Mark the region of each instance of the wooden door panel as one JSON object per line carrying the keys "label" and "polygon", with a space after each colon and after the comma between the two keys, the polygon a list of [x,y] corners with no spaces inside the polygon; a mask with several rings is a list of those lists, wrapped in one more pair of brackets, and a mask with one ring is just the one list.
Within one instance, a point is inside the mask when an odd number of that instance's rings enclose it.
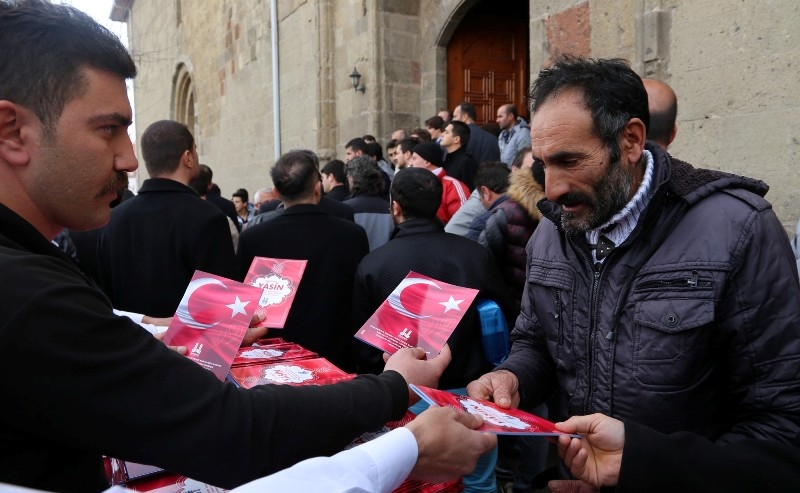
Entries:
{"label": "wooden door panel", "polygon": [[520,112],[524,114],[525,104],[525,91],[528,75],[528,35],[526,19],[479,15],[473,16],[467,14],[448,45],[448,106],[450,110],[461,101],[469,101],[476,107],[477,123],[481,124],[495,120],[497,107],[508,102],[514,103]]}

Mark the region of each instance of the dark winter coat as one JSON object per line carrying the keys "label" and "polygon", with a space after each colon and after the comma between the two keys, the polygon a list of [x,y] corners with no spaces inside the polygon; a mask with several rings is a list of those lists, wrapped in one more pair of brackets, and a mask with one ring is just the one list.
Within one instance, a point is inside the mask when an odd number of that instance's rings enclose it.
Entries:
{"label": "dark winter coat", "polygon": [[716,171],[697,169],[668,155],[658,147],[647,145],[654,158],[653,195],[631,235],[608,256],[603,264],[595,266],[584,234],[568,234],[560,228],[560,207],[546,200],[538,204],[545,217],[528,244],[527,284],[521,311],[512,334],[511,356],[500,367],[517,374],[524,403],[539,403],[558,391],[552,419],[598,412],[644,424],[662,432],[689,431],[726,443],[749,437],[787,443],[800,431],[800,289],[793,268],[794,260],[786,234],[769,203],[761,197],[769,190],[763,182]]}

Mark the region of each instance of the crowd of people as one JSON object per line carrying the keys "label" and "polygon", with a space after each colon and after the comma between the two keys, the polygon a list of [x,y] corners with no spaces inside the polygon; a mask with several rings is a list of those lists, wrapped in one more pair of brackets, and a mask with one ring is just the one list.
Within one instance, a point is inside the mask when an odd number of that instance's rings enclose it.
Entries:
{"label": "crowd of people", "polygon": [[[124,82],[136,76],[134,60],[115,36],[75,9],[38,0],[0,1],[0,269],[5,275],[0,305],[0,390],[7,400],[0,410],[0,483],[52,491],[103,491],[102,454],[156,466],[241,493],[273,490],[390,491],[408,476],[433,482],[462,478],[465,492],[497,491],[495,472],[513,454],[514,492],[536,491],[547,478],[553,491],[730,490],[782,491],[800,487],[800,284],[798,280],[800,225],[793,247],[765,196],[769,186],[758,180],[695,167],[666,152],[676,135],[677,97],[665,82],[641,79],[624,60],[561,56],[539,73],[530,90],[530,123],[510,103],[497,108],[495,135],[478,125],[475,107],[467,101],[424,120],[425,128],[394,131],[386,145],[388,160],[374,135],[351,138],[344,146],[344,159],[322,164],[311,149],[289,150],[268,169],[272,188],[238,189],[226,200],[214,183],[212,169],[200,162],[194,136],[184,124],[169,119],[150,123],[141,136],[141,157],[149,175],[135,196],[127,193],[127,174],[138,166],[127,130],[133,117]],[[260,386],[246,391],[224,383],[151,335],[173,315],[195,269],[241,281],[255,256],[308,260],[282,335],[358,376],[351,381],[318,387]],[[479,311],[470,305],[440,355],[428,359],[420,349],[404,349],[389,357],[352,336],[410,271],[479,291],[479,298],[495,301],[511,330],[511,353],[494,366],[483,351]],[[558,466],[545,472],[549,447],[543,439],[507,442],[477,431],[482,419],[450,408],[427,409],[409,424],[363,446],[340,452],[353,438],[402,416],[415,401],[409,383],[446,389],[550,417],[565,434],[557,439]],[[264,335],[264,329],[251,328],[245,342]]]}

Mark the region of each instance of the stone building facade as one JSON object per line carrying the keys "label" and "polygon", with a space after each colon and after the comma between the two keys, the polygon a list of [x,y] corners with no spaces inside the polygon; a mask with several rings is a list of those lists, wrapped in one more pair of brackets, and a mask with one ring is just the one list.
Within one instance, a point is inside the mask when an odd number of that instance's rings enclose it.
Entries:
{"label": "stone building facade", "polygon": [[[168,118],[183,120],[195,131],[201,160],[211,165],[225,196],[242,186],[252,191],[269,184],[268,168],[280,153],[292,148],[312,148],[324,159],[344,156],[343,143],[368,132],[384,143],[394,128],[415,128],[439,109],[453,106],[453,87],[448,85],[448,64],[455,63],[447,48],[468,27],[475,43],[482,43],[482,18],[525,25],[527,83],[553,56],[569,52],[595,57],[626,57],[640,75],[665,80],[679,96],[678,133],[670,152],[692,164],[760,178],[773,187],[767,196],[787,229],[793,228],[800,213],[800,88],[797,75],[800,61],[800,4],[794,0],[509,0],[505,2],[465,0],[116,0],[111,18],[128,22],[129,42],[140,69],[134,88],[137,131],[139,135],[151,121]],[[364,92],[355,91],[349,76],[355,68],[360,74]],[[487,118],[493,119],[494,109],[486,107]],[[512,101],[524,109],[525,101]]]}

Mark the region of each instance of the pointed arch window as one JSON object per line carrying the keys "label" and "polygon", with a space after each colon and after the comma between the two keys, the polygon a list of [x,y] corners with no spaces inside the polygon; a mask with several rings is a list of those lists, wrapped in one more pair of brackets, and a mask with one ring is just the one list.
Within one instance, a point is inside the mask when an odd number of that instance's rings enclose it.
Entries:
{"label": "pointed arch window", "polygon": [[185,64],[181,63],[178,67],[174,80],[173,91],[173,119],[184,124],[196,135],[196,111],[194,86],[189,69]]}

